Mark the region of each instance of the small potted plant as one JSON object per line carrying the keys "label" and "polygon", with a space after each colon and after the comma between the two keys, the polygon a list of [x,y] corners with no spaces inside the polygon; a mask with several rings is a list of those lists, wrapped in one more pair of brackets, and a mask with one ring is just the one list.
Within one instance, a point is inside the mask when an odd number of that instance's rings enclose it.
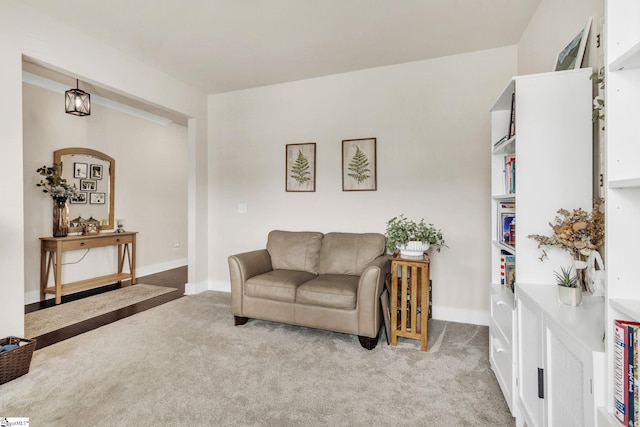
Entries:
{"label": "small potted plant", "polygon": [[386,227],[387,248],[391,254],[400,249],[401,254],[407,256],[420,256],[432,246],[439,252],[441,248],[446,246],[442,233],[440,229],[435,228],[433,224],[426,224],[422,218],[419,222],[407,219],[404,215],[400,215],[389,220]]}
{"label": "small potted plant", "polygon": [[559,301],[565,305],[576,306],[580,305],[582,300],[582,289],[579,287],[576,275],[572,275],[572,266],[567,269],[561,266],[561,272],[554,272],[555,276],[557,280]]}

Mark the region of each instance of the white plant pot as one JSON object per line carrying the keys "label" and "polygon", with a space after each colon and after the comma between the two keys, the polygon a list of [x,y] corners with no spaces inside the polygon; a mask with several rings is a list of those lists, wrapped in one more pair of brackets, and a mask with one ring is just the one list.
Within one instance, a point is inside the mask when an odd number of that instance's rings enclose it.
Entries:
{"label": "white plant pot", "polygon": [[430,243],[426,242],[411,241],[406,244],[399,247],[401,255],[406,256],[421,256],[429,249]]}
{"label": "white plant pot", "polygon": [[571,288],[569,287],[557,286],[558,290],[558,298],[560,302],[566,305],[573,306],[577,306],[581,304],[582,300],[582,289],[579,287]]}

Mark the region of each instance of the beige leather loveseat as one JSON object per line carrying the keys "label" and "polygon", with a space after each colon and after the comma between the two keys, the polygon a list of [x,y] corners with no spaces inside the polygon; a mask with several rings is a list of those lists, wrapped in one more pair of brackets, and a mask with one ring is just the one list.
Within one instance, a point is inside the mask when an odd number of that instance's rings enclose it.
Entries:
{"label": "beige leather loveseat", "polygon": [[389,269],[389,257],[385,255],[385,238],[382,234],[370,233],[365,234],[273,231],[269,233],[266,249],[233,255],[228,258],[231,282],[231,309],[237,325],[245,324],[249,317],[358,335],[361,345],[369,350],[376,346],[381,323],[380,296],[383,290],[385,276]]}

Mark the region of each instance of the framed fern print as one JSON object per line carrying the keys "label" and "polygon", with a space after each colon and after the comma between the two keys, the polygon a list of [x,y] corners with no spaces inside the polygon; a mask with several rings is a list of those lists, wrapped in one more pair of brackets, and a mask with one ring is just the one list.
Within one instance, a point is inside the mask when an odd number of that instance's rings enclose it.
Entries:
{"label": "framed fern print", "polygon": [[301,144],[286,144],[286,192],[315,192],[316,172],[316,143],[305,143]]}
{"label": "framed fern print", "polygon": [[366,138],[364,139],[351,139],[342,141],[342,175],[343,191],[377,191],[377,185],[376,148],[376,138]]}

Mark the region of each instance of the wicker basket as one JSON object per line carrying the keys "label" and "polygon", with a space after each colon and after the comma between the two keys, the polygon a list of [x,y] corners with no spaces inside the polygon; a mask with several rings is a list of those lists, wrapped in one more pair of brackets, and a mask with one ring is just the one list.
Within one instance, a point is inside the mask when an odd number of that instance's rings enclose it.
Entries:
{"label": "wicker basket", "polygon": [[29,372],[32,356],[36,346],[36,340],[13,337],[7,337],[0,340],[0,345],[16,344],[20,346],[12,350],[0,352],[0,384],[4,384]]}

